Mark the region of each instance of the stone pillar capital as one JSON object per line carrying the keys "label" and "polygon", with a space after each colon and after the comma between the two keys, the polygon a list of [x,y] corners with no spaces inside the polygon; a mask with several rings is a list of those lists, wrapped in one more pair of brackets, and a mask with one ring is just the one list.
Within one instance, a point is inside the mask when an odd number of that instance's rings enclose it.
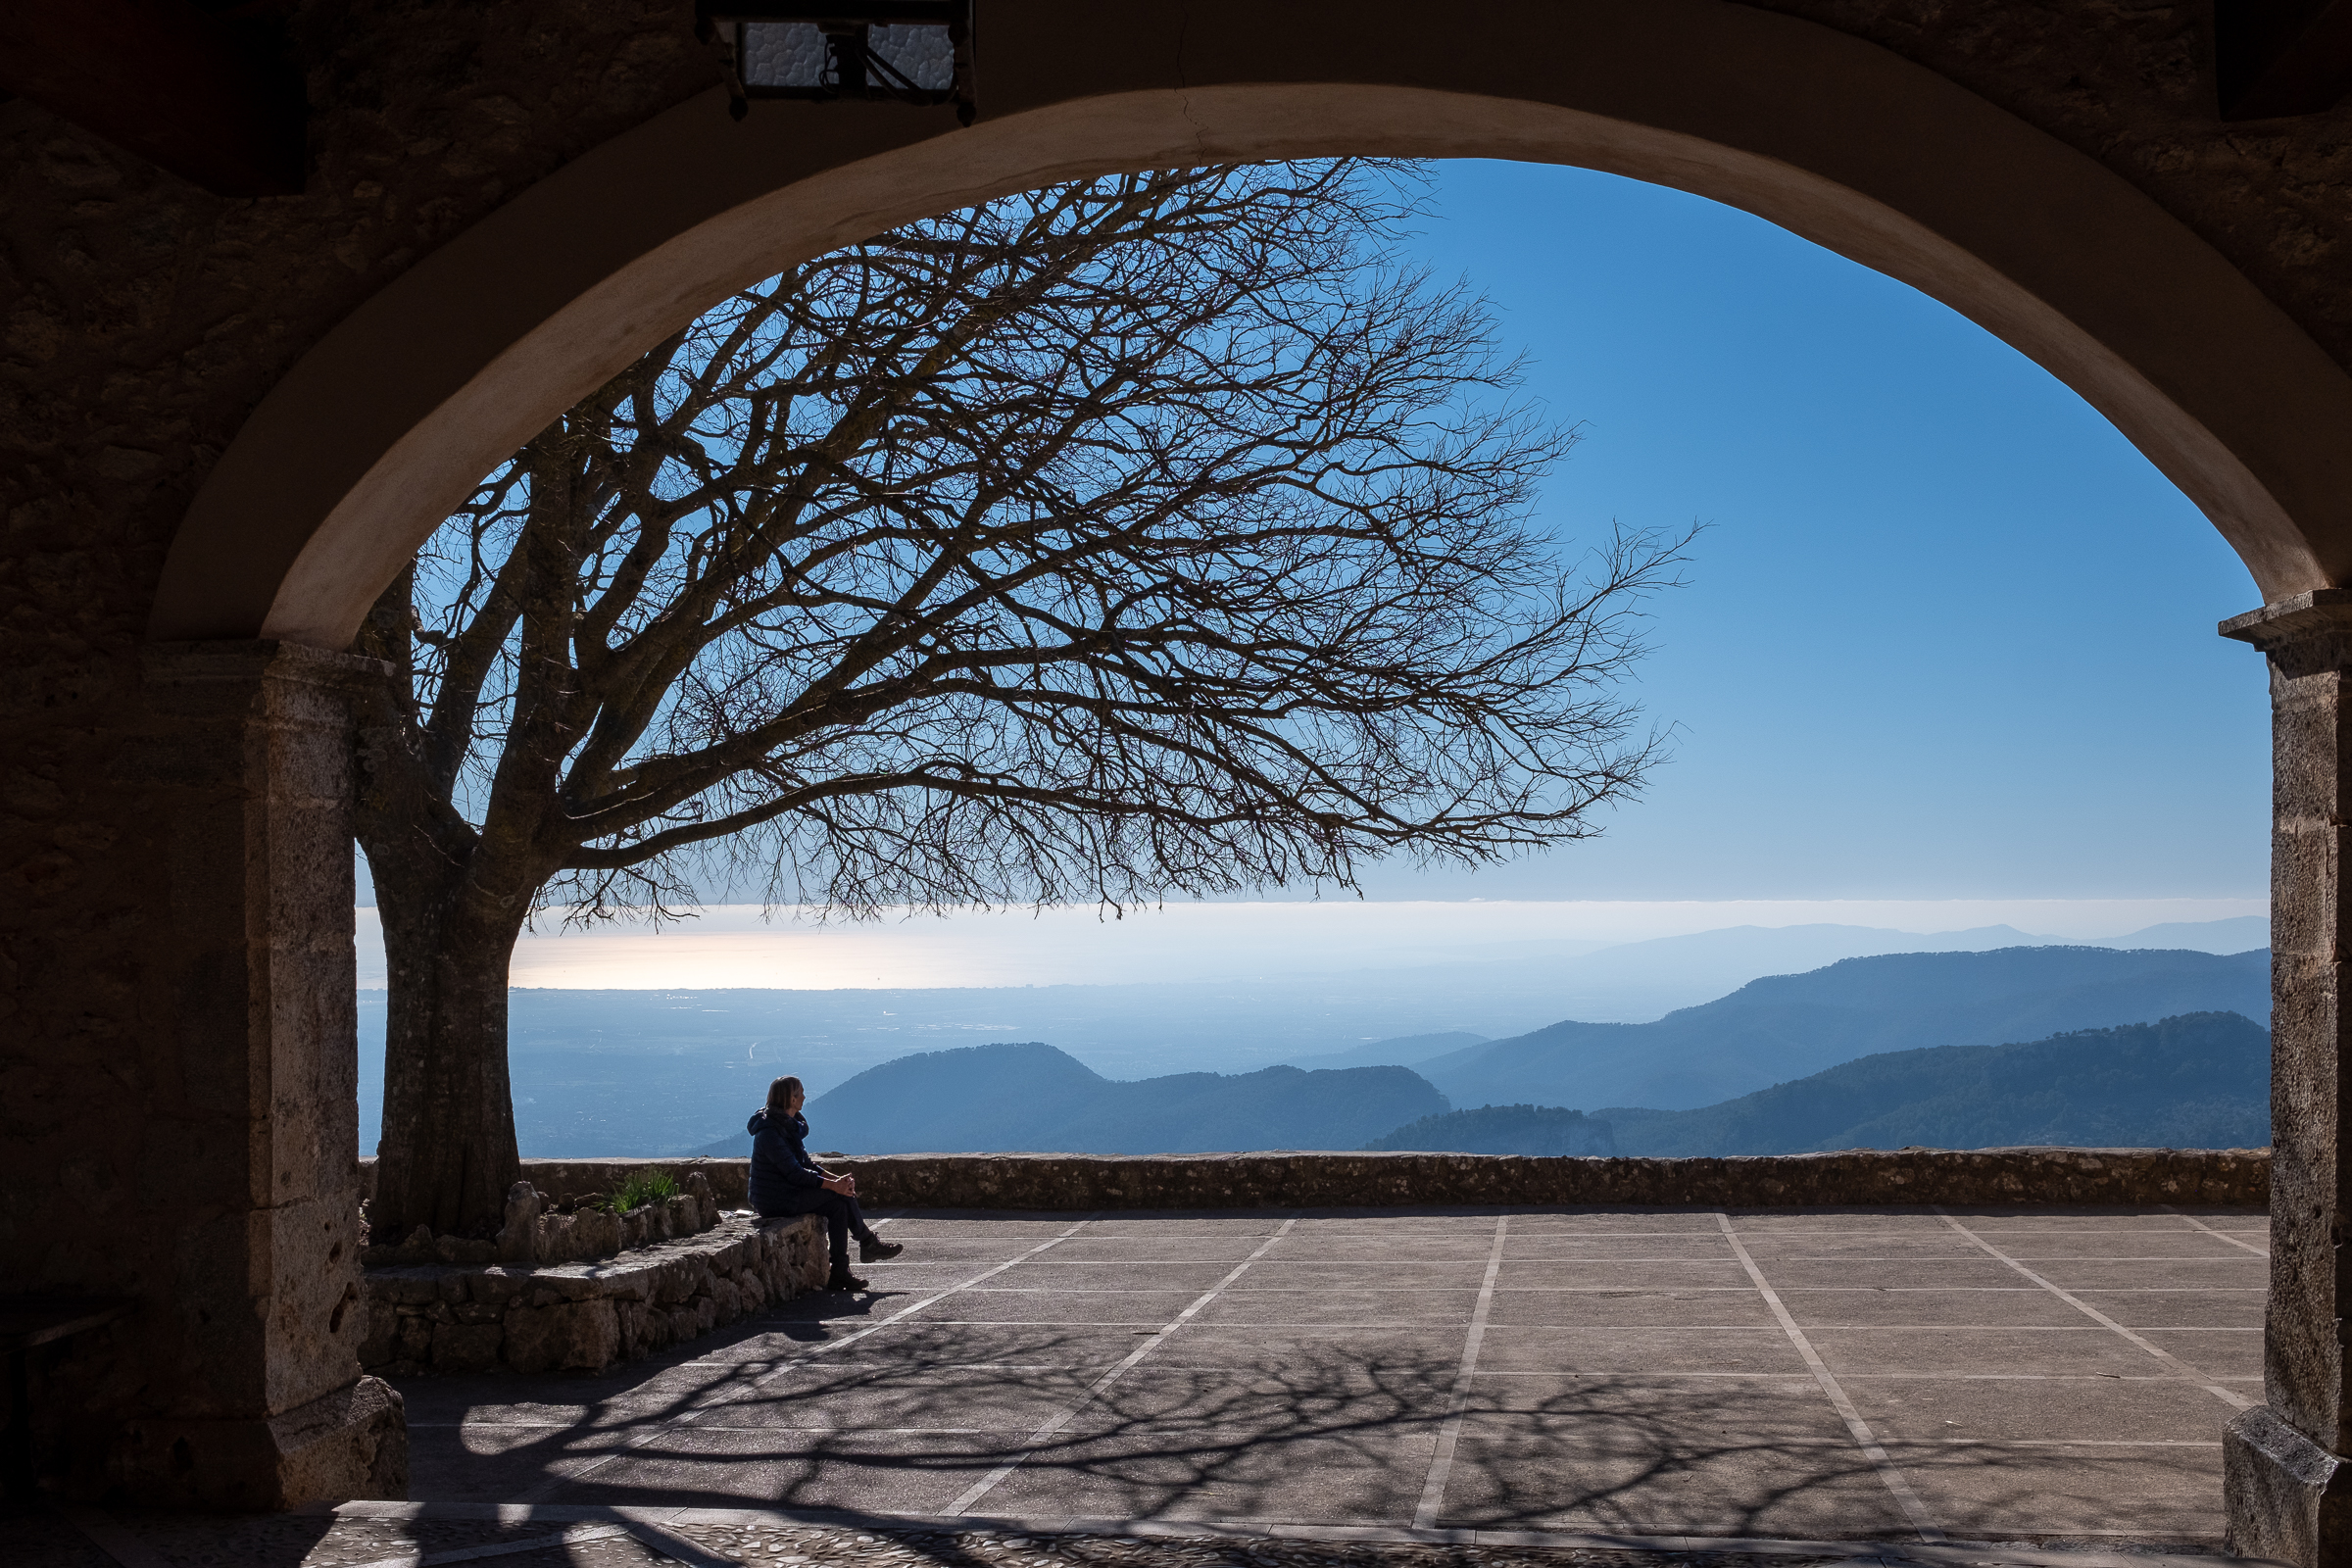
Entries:
{"label": "stone pillar capital", "polygon": [[337,689],[392,675],[393,665],[366,656],[326,650],[290,642],[264,639],[151,643],[141,647],[141,665],[146,682],[152,686],[234,681],[288,680]]}
{"label": "stone pillar capital", "polygon": [[2244,642],[2269,655],[2278,656],[2291,649],[2305,655],[2297,663],[2317,654],[2317,662],[2338,667],[2352,666],[2352,588],[2330,587],[2294,595],[2222,621],[2217,629],[2222,637]]}

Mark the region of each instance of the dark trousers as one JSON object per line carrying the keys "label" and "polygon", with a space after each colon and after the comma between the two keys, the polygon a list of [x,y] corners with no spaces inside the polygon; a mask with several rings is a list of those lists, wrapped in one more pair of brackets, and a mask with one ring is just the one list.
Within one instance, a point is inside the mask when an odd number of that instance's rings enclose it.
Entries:
{"label": "dark trousers", "polygon": [[822,1214],[827,1221],[832,1268],[837,1274],[849,1268],[847,1238],[854,1233],[861,1242],[870,1240],[873,1234],[865,1223],[857,1200],[819,1188],[794,1188],[779,1200],[763,1204],[760,1211],[763,1218],[812,1213]]}

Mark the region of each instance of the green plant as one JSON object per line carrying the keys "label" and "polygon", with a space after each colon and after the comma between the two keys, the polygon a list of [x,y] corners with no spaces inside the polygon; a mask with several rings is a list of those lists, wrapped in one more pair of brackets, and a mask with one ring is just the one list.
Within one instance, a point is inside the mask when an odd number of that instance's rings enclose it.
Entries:
{"label": "green plant", "polygon": [[650,1168],[630,1175],[617,1192],[612,1195],[606,1205],[613,1213],[624,1214],[650,1203],[662,1201],[679,1194],[682,1190],[669,1171]]}

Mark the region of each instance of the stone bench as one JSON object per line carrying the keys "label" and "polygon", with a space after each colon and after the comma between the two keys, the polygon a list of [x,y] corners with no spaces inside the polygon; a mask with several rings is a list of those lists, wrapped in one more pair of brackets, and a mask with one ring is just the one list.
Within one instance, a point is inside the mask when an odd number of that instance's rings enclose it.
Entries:
{"label": "stone bench", "polygon": [[391,1376],[450,1373],[576,1371],[590,1374],[709,1332],[782,1300],[821,1289],[830,1268],[822,1220],[812,1215],[763,1221],[730,1212],[701,1234],[658,1242],[599,1261],[553,1263],[425,1264],[368,1268],[365,1273],[369,1326],[359,1356],[367,1372]]}

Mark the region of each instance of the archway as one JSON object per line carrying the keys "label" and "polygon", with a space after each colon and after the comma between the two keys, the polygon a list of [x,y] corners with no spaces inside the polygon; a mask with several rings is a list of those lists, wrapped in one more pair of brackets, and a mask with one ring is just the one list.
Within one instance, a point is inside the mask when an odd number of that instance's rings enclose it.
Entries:
{"label": "archway", "polygon": [[280,379],[217,466],[177,534],[148,627],[156,640],[263,639],[342,649],[373,597],[476,478],[580,395],[730,288],[897,221],[1056,179],[1123,169],[1345,153],[1571,163],[1677,187],[1749,211],[1937,298],[2041,364],[2113,420],[2229,537],[2271,601],[2320,596],[2245,628],[2282,671],[2280,756],[2297,769],[2281,794],[2279,1018],[2294,1105],[2279,1125],[2301,1218],[2273,1301],[2274,1396],[2294,1426],[2260,1411],[2232,1450],[2234,1509],[2278,1528],[2235,1538],[2240,1550],[2312,1560],[2333,1457],[2314,1443],[2346,1427],[2329,1243],[2335,1221],[2336,970],[2352,922],[2343,917],[2332,835],[2352,811],[2338,768],[2352,639],[2325,607],[2352,563],[2352,378],[2230,264],[2121,175],[1926,69],[1828,27],[1717,0],[1517,0],[1492,8],[1488,30],[1385,28],[1339,4],[1251,7],[1224,0],[1148,11],[1015,0],[987,15],[979,124],[957,130],[949,113],[867,106],[761,105],[741,124],[712,90],[584,155],[412,269],[348,318]]}
{"label": "archway", "polygon": [[1456,29],[1366,30],[1348,8],[1203,6],[1166,17],[1033,6],[991,13],[982,122],[957,130],[949,113],[873,105],[763,104],[739,124],[713,90],[583,156],[408,271],[347,318],[279,382],[219,464],[177,534],[149,627],[157,640],[262,636],[330,648],[347,646],[368,602],[470,483],[569,403],[726,290],[896,221],[1064,177],[1127,168],[1340,153],[1492,157],[1577,164],[1686,189],[1752,212],[1936,297],[2036,360],[2112,419],[2223,530],[2273,601],[2352,575],[2352,379],[2220,255],[2120,176],[1931,72],[1826,27],[1713,0],[1623,8],[1588,3],[1519,5],[1506,49]]}

